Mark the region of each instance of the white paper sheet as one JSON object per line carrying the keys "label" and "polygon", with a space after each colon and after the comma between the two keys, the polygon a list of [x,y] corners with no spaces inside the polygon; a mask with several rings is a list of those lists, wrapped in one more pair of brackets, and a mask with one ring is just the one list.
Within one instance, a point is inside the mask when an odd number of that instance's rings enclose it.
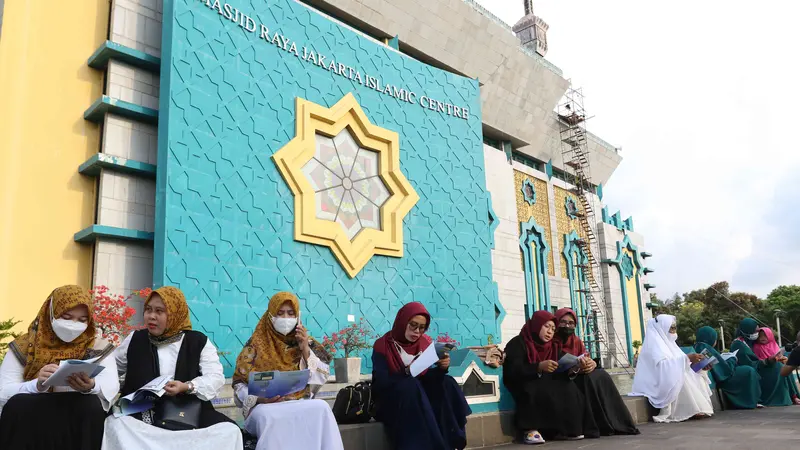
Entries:
{"label": "white paper sheet", "polygon": [[739,350],[737,350],[733,352],[729,352],[723,353],[721,354],[722,358],[727,361],[728,359],[737,357],[737,354]]}
{"label": "white paper sheet", "polygon": [[437,354],[435,345],[429,345],[423,353],[419,355],[415,361],[411,363],[410,370],[410,374],[415,377],[427,369],[439,360],[439,358]]}
{"label": "white paper sheet", "polygon": [[70,376],[77,373],[86,373],[90,378],[94,378],[106,368],[97,363],[75,360],[65,360],[60,362],[59,367],[56,372],[47,379],[42,385],[47,387],[58,386],[70,386],[66,379]]}

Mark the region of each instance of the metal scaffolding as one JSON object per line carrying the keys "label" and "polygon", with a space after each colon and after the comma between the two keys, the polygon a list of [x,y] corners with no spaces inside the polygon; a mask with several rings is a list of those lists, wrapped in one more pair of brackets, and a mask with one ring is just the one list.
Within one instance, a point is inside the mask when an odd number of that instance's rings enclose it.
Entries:
{"label": "metal scaffolding", "polygon": [[[594,212],[594,188],[591,182],[591,173],[586,125],[587,117],[584,107],[584,96],[581,88],[575,89],[570,86],[558,108],[558,117],[561,123],[562,158],[564,166],[565,181],[573,186],[571,190],[582,206],[571,213],[579,220],[583,236],[573,241],[585,254],[585,262],[575,266],[587,281],[587,285],[575,289],[575,293],[584,296],[592,312],[585,311],[578,319],[582,336],[587,348],[613,359],[621,367],[631,367],[625,352],[626,348],[615,329],[602,288],[595,275],[601,273],[600,263],[595,255],[599,250],[599,244],[595,232],[597,224]],[[599,326],[601,317],[605,317],[608,340]]]}

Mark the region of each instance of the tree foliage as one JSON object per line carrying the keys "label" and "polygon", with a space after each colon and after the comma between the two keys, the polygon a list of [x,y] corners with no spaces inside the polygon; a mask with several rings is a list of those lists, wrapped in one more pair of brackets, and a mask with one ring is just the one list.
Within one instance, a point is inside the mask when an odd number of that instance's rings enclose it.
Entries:
{"label": "tree foliage", "polygon": [[[723,341],[727,348],[735,335],[740,320],[751,315],[775,329],[774,302],[770,300],[761,300],[755,295],[743,292],[730,292],[729,282],[717,282],[705,289],[697,289],[682,295],[676,294],[666,301],[651,297],[651,301],[654,305],[654,314],[670,314],[676,316],[678,325],[678,341],[680,345],[694,345],[696,330],[703,326],[711,326],[719,330],[721,323],[725,334]],[[793,287],[797,290],[784,289],[785,294],[782,298],[787,312],[791,306],[796,308],[794,316],[800,326],[800,287]],[[787,329],[782,326],[782,334],[787,337]]]}
{"label": "tree foliage", "polygon": [[15,326],[21,322],[13,319],[3,320],[5,321],[0,321],[0,360],[4,357],[10,343],[14,339],[20,335],[12,331]]}

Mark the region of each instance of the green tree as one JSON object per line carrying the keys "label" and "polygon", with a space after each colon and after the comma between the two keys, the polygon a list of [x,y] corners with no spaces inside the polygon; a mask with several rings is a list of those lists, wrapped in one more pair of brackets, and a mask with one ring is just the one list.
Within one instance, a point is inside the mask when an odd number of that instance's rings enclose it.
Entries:
{"label": "green tree", "polygon": [[4,321],[0,321],[0,359],[5,356],[10,342],[6,342],[6,339],[10,341],[14,339],[20,335],[10,330],[12,330],[21,321],[16,321],[12,318]]}
{"label": "green tree", "polygon": [[763,314],[769,317],[768,323],[775,327],[774,311],[778,309],[782,311],[781,318],[781,333],[788,339],[793,340],[800,329],[800,286],[794,285],[785,286],[781,285],[774,289],[767,297]]}

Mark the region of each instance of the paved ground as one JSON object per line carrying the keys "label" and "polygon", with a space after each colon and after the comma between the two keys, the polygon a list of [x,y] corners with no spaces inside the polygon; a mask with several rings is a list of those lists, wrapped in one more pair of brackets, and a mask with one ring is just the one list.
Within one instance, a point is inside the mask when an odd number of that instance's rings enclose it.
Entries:
{"label": "paved ground", "polygon": [[[747,450],[751,449],[768,450],[787,450],[800,448],[800,407],[772,408],[750,411],[727,411],[719,413],[713,418],[692,421],[676,424],[648,424],[640,426],[641,436],[611,437],[573,442],[549,442],[545,445],[536,447],[548,450],[555,449],[627,450],[640,449],[699,450]],[[529,449],[535,446],[519,445],[508,445],[494,448],[498,450],[514,450]]]}

